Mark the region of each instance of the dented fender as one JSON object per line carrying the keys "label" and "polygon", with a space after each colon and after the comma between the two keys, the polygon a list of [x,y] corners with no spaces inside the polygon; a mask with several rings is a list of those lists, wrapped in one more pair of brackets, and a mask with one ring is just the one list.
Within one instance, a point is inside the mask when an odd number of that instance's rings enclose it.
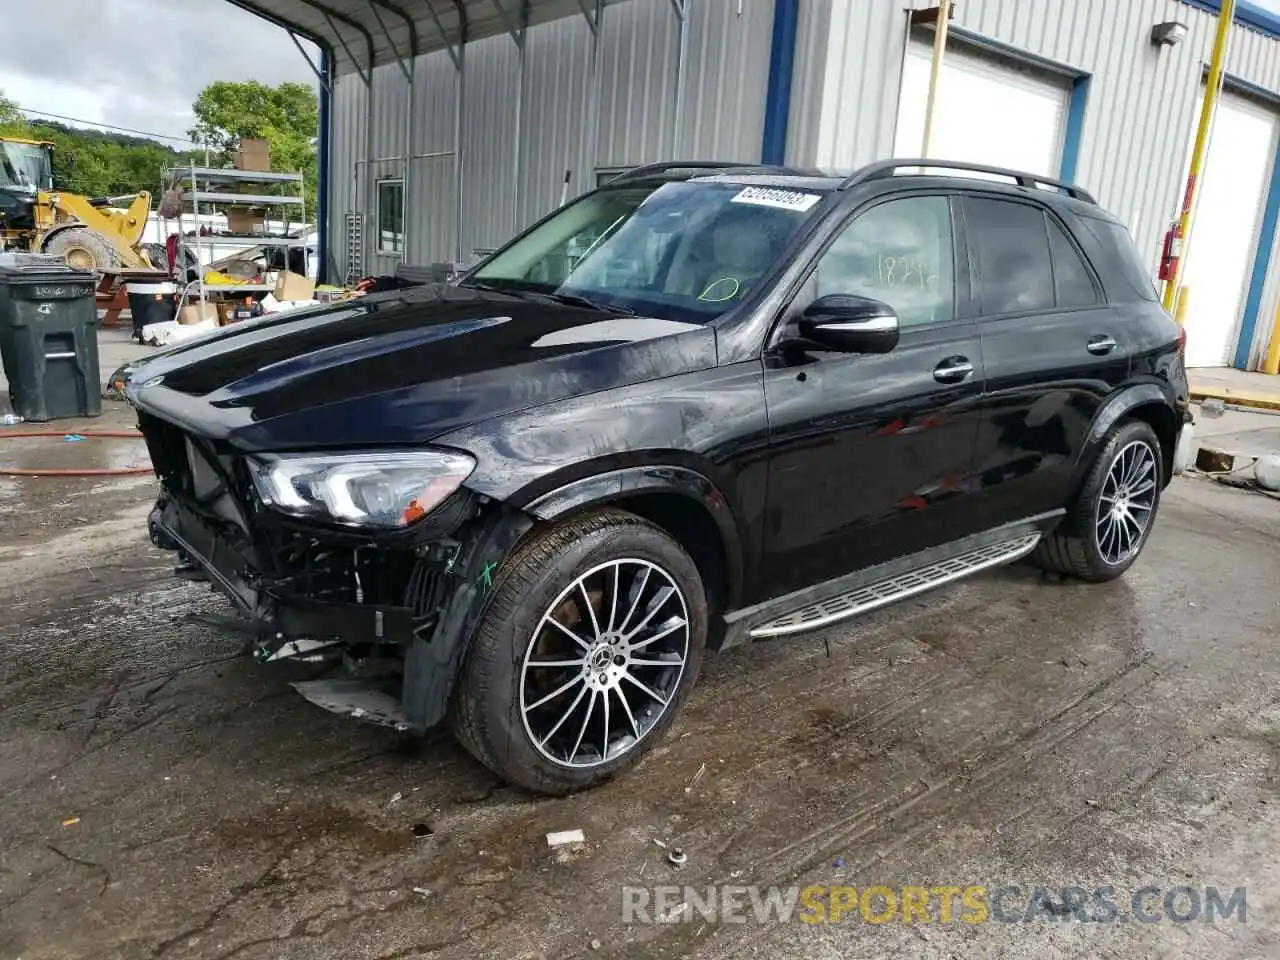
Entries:
{"label": "dented fender", "polygon": [[449,594],[436,627],[428,640],[415,636],[406,654],[402,686],[402,704],[406,720],[411,728],[420,733],[442,721],[446,716],[449,700],[478,625],[487,607],[494,578],[515,545],[534,524],[535,518],[528,513],[504,507],[496,507],[458,537],[461,545],[449,572],[456,580],[456,586]]}

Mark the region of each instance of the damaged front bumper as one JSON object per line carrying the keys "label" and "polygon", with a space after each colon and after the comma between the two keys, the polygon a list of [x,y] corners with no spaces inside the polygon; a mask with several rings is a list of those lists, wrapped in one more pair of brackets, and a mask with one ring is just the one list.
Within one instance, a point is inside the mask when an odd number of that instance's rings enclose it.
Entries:
{"label": "damaged front bumper", "polygon": [[403,606],[342,602],[328,602],[266,586],[264,565],[248,545],[234,545],[213,523],[165,492],[153,508],[148,523],[151,540],[157,546],[178,551],[185,561],[195,565],[256,627],[260,660],[280,659],[291,652],[287,647],[293,643],[296,654],[312,648],[315,641],[381,644],[406,644],[412,639],[414,627],[413,609]]}
{"label": "damaged front bumper", "polygon": [[[259,660],[340,658],[355,675],[293,684],[308,700],[332,711],[404,730],[424,731],[442,721],[465,653],[484,608],[493,573],[533,521],[525,514],[490,503],[485,510],[470,504],[447,515],[442,523],[421,522],[440,537],[386,548],[367,542],[360,546],[325,542],[325,531],[315,531],[304,539],[312,555],[351,554],[356,564],[348,571],[326,572],[322,588],[315,575],[281,567],[280,552],[263,548],[273,533],[231,523],[193,506],[166,489],[151,512],[148,528],[154,545],[180,554],[179,570],[187,579],[204,579],[226,596],[253,626]],[[332,580],[354,577],[354,583],[337,590]]]}

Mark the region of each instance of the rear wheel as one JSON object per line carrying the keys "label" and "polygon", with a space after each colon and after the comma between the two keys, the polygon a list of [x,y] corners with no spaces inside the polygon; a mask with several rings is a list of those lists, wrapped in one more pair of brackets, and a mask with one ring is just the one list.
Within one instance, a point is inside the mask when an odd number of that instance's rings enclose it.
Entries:
{"label": "rear wheel", "polygon": [[111,244],[102,237],[86,227],[73,227],[58,233],[43,246],[46,253],[63,257],[70,266],[89,271],[101,272],[121,267],[121,261],[118,254]]}
{"label": "rear wheel", "polygon": [[1113,429],[1061,527],[1041,540],[1035,552],[1035,561],[1044,568],[1090,581],[1103,582],[1120,576],[1136,561],[1150,533],[1159,505],[1164,467],[1160,443],[1150,425],[1140,421],[1123,421]]}
{"label": "rear wheel", "polygon": [[480,625],[451,707],[450,722],[457,737],[476,757],[505,779],[537,792],[563,794],[599,783],[632,765],[657,742],[674,719],[699,672],[705,643],[707,613],[702,584],[693,561],[664,531],[633,515],[611,510],[582,516],[536,535],[501,570],[490,605]]}

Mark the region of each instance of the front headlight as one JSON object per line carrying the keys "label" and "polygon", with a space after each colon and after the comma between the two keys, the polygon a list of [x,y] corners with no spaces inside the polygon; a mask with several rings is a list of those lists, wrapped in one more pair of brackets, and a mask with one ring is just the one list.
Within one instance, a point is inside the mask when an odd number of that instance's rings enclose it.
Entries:
{"label": "front headlight", "polygon": [[352,526],[402,529],[434,509],[462,483],[475,467],[474,459],[462,453],[439,451],[409,451],[336,454],[279,455],[269,459],[249,461],[252,480],[263,503],[293,516],[321,519]]}

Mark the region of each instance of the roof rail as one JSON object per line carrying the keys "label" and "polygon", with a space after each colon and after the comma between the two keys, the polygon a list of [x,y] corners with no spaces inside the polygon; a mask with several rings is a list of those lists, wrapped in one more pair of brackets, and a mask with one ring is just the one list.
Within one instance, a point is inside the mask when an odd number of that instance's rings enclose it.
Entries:
{"label": "roof rail", "polygon": [[890,159],[871,163],[859,169],[843,181],[839,189],[844,190],[864,182],[893,176],[898,169],[916,167],[990,174],[1011,178],[1019,186],[1033,188],[1043,185],[1051,186],[1074,198],[1097,206],[1095,198],[1083,188],[1051,178],[1006,168],[966,162],[931,159]]}
{"label": "roof rail", "polygon": [[754,170],[759,172],[792,175],[803,175],[803,171],[781,166],[747,162],[705,161],[664,161],[641,165],[627,170],[612,179],[611,183],[680,171]]}

